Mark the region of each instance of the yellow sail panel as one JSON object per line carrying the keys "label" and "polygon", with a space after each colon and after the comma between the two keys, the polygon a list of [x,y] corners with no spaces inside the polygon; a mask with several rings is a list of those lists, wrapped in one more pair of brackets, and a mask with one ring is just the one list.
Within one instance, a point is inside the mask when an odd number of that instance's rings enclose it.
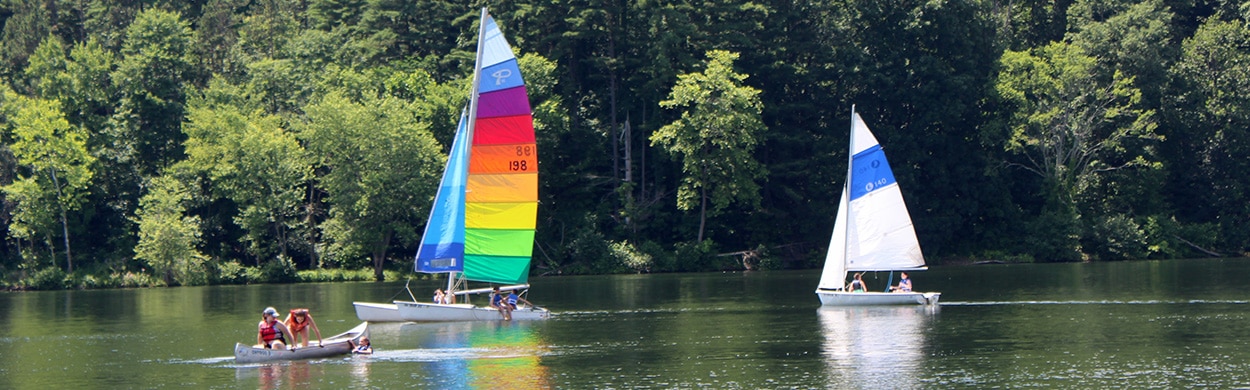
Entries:
{"label": "yellow sail panel", "polygon": [[536,172],[528,174],[472,174],[468,176],[466,198],[467,202],[536,202],[538,198],[538,177]]}
{"label": "yellow sail panel", "polygon": [[534,229],[536,224],[537,202],[529,202],[497,203],[481,203],[467,202],[465,212],[465,228],[496,229]]}

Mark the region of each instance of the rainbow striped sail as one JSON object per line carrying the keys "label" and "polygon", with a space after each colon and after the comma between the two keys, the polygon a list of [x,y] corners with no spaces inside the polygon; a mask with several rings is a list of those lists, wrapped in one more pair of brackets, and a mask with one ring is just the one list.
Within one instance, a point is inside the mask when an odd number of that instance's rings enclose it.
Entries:
{"label": "rainbow striped sail", "polygon": [[497,283],[523,283],[527,281],[532,252],[537,211],[538,166],[532,116],[526,88],[511,48],[487,10],[483,9],[472,92],[467,117],[462,115],[461,123],[416,261],[418,272],[462,272],[467,280]]}

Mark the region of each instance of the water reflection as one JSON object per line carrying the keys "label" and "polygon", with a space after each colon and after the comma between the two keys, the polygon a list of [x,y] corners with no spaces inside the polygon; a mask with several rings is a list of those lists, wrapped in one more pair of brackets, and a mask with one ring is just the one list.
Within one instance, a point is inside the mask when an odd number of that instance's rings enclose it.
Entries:
{"label": "water reflection", "polygon": [[366,388],[370,387],[370,382],[369,378],[370,374],[370,364],[368,355],[353,356],[355,357],[351,361],[351,365],[350,374],[355,384],[362,387]]}
{"label": "water reflection", "polygon": [[919,388],[921,383],[924,353],[928,339],[926,335],[927,324],[937,313],[939,306],[892,306],[888,307],[823,307],[817,310],[824,336],[823,351],[831,387],[870,388]]}
{"label": "water reflection", "polygon": [[302,361],[246,367],[236,368],[236,379],[241,380],[254,376],[257,378],[257,389],[273,389],[301,387],[309,384],[312,377],[321,377],[324,373],[324,368]]}
{"label": "water reflection", "polygon": [[435,383],[442,388],[550,388],[548,370],[539,360],[550,351],[535,331],[535,324],[530,321],[463,322],[384,324],[371,324],[371,338],[376,352],[369,359],[377,361],[398,362],[422,362],[422,366],[414,366],[413,375],[424,377],[426,383]]}

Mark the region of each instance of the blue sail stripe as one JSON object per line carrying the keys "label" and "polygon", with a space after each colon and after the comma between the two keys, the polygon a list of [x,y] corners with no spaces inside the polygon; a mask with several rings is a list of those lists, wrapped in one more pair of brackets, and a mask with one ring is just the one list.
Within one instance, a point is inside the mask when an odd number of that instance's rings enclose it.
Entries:
{"label": "blue sail stripe", "polygon": [[875,145],[856,154],[852,159],[850,194],[849,200],[853,201],[866,195],[876,190],[896,183],[895,178],[883,150],[880,145]]}

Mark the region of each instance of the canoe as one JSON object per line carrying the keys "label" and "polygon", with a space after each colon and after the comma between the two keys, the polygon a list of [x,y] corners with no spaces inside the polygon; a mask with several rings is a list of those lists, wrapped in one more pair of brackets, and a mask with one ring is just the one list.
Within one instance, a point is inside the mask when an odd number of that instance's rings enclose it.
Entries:
{"label": "canoe", "polygon": [[311,340],[309,346],[291,349],[268,349],[237,343],[234,350],[236,363],[255,363],[323,358],[346,354],[350,354],[360,338],[367,335],[367,328],[368,322],[364,322],[348,331],[325,339],[320,343]]}

